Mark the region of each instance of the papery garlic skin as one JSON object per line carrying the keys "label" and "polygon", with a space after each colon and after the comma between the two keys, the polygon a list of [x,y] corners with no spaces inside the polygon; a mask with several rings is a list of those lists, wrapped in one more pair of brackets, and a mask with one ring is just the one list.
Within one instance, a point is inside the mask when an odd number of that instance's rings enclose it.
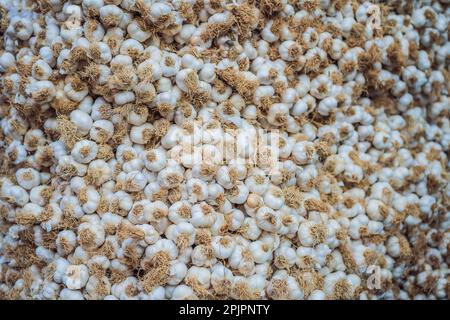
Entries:
{"label": "papery garlic skin", "polygon": [[0,11],[0,299],[142,300],[165,299],[293,299],[297,300],[358,299],[448,299],[449,198],[450,105],[448,95],[450,45],[448,41],[449,11],[444,0],[380,2],[310,1],[173,1],[121,0],[31,1],[1,0]]}

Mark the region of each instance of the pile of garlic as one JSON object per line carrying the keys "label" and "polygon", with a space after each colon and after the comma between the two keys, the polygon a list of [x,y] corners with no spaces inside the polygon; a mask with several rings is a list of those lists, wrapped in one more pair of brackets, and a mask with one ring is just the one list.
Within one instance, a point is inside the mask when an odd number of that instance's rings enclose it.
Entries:
{"label": "pile of garlic", "polygon": [[[391,0],[384,3],[353,0],[0,0],[0,299],[448,299],[450,292],[450,187],[449,157],[450,133],[449,68],[450,54],[449,29],[450,11],[449,0]],[[254,144],[257,136],[268,143]]]}

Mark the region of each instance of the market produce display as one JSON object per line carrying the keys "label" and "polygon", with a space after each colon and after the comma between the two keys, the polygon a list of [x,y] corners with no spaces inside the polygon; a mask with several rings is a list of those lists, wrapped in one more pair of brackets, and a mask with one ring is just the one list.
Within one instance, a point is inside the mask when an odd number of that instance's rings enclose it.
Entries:
{"label": "market produce display", "polygon": [[450,83],[449,0],[388,1],[336,0],[0,0],[0,299],[381,299],[449,299],[450,290],[450,158]]}

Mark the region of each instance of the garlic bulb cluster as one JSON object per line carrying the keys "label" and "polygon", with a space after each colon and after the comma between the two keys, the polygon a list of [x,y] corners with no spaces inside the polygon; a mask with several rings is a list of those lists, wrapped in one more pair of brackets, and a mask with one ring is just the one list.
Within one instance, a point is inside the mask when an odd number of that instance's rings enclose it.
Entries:
{"label": "garlic bulb cluster", "polygon": [[448,299],[450,292],[450,170],[449,29],[450,9],[446,0],[407,1],[292,0],[68,0],[0,0],[0,299]]}

